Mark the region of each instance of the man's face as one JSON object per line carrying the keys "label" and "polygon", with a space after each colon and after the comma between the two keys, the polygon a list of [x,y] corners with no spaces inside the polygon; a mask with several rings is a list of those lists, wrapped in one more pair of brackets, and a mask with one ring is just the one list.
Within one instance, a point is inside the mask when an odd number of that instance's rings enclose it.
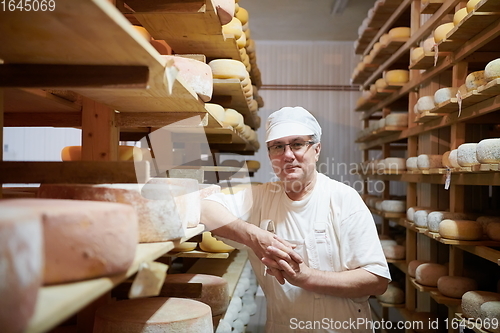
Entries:
{"label": "man's face", "polygon": [[[288,182],[298,182],[303,185],[308,180],[314,172],[319,157],[320,149],[320,143],[311,144],[311,136],[306,135],[304,136],[290,136],[274,140],[267,143],[269,154],[274,172],[281,181]],[[284,147],[284,152],[280,152]]]}

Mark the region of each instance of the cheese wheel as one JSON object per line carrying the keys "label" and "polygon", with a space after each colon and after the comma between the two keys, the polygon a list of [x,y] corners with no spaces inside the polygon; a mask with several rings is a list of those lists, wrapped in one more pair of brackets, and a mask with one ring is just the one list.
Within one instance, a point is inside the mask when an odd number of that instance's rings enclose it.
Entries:
{"label": "cheese wheel", "polygon": [[449,168],[453,168],[452,167],[451,163],[449,159],[449,156],[451,152],[452,151],[448,151],[444,153],[442,157],[442,163],[443,167]]}
{"label": "cheese wheel", "polygon": [[407,170],[412,171],[414,171],[419,170],[417,165],[418,157],[409,157],[406,161],[406,166]]}
{"label": "cheese wheel", "polygon": [[438,280],[440,277],[448,275],[448,268],[443,265],[435,263],[423,263],[416,268],[415,273],[415,279],[417,283],[427,286],[436,287]]}
{"label": "cheese wheel", "polygon": [[489,238],[495,241],[500,241],[500,223],[488,223],[486,227],[486,234],[488,237]]}
{"label": "cheese wheel", "polygon": [[434,34],[433,34],[435,42],[438,43],[445,39],[448,33],[454,28],[454,24],[452,22],[450,23],[446,23],[439,26],[434,30]]}
{"label": "cheese wheel", "polygon": [[239,49],[244,48],[245,48],[245,47],[247,43],[246,34],[243,33],[236,41],[237,45]]}
{"label": "cheese wheel", "polygon": [[448,87],[446,88],[442,88],[436,91],[434,95],[435,105],[448,101],[452,98],[456,98],[456,95],[458,91],[458,87]]}
{"label": "cheese wheel", "polygon": [[466,77],[465,86],[468,92],[474,90],[475,90],[481,86],[485,85],[488,82],[485,77],[485,72],[483,69],[482,71],[478,71],[470,73],[470,74]]}
{"label": "cheese wheel", "polygon": [[237,18],[233,17],[231,21],[228,23],[222,26],[222,31],[225,36],[228,36],[233,35],[234,39],[236,39],[240,38],[243,33],[241,21]]}
{"label": "cheese wheel", "polygon": [[0,321],[3,332],[23,332],[35,311],[37,295],[42,282],[43,270],[43,231],[40,216],[22,207],[18,208],[9,207],[8,200],[0,200],[0,277]]}
{"label": "cheese wheel", "polygon": [[[486,328],[486,323],[488,323],[488,330],[494,333],[500,333],[500,325],[497,323],[500,323],[500,301],[491,301],[483,303],[480,307],[480,317],[484,328]],[[496,323],[496,325],[493,324]]]}
{"label": "cheese wheel", "polygon": [[477,240],[481,239],[483,234],[483,230],[481,224],[476,221],[468,220],[460,220],[444,219],[439,225],[439,232],[442,237],[450,239],[459,240]]}
{"label": "cheese wheel", "polygon": [[439,232],[439,226],[442,221],[447,219],[458,220],[464,220],[469,218],[469,214],[463,213],[459,213],[440,211],[433,211],[428,214],[427,219],[428,227],[429,231],[434,232]]}
{"label": "cheese wheel", "polygon": [[386,46],[390,43],[391,37],[389,34],[386,33],[384,34],[380,37],[379,42],[381,45],[381,46],[385,47]]}
{"label": "cheese wheel", "polygon": [[375,202],[375,209],[381,211],[383,211],[382,204],[382,202],[385,200],[380,199],[376,201]]}
{"label": "cheese wheel", "polygon": [[427,208],[419,207],[411,207],[406,210],[407,219],[408,221],[414,222],[415,217],[415,213],[418,211],[423,210],[428,210]]}
{"label": "cheese wheel", "polygon": [[500,294],[492,292],[486,291],[481,291],[478,290],[474,291],[469,291],[465,293],[462,297],[462,301],[461,306],[463,315],[468,318],[481,318],[481,308],[482,304],[492,301],[500,301]]}
{"label": "cheese wheel", "polygon": [[151,40],[150,43],[161,55],[172,55],[172,50],[170,46],[163,40]]}
{"label": "cheese wheel", "polygon": [[467,6],[466,6],[468,13],[472,12],[475,8],[475,6],[482,0],[470,0],[467,2]]}
{"label": "cheese wheel", "polygon": [[406,170],[406,159],[402,158],[391,157],[384,159],[384,161],[385,169],[398,172]]}
{"label": "cheese wheel", "polygon": [[[213,317],[214,316],[222,315],[228,307],[229,303],[229,293],[227,281],[223,278],[214,275],[200,274],[168,274],[165,280],[165,283],[174,284],[183,284],[194,283],[202,285],[200,296],[195,298],[189,298],[201,302],[210,306]],[[159,296],[163,296],[161,292]]]}
{"label": "cheese wheel", "polygon": [[224,122],[225,118],[225,109],[221,106],[219,104],[207,103],[205,105],[205,109],[215,118],[220,122]]}
{"label": "cheese wheel", "polygon": [[410,57],[411,63],[413,63],[417,61],[424,56],[425,53],[423,47],[415,47],[411,52]]}
{"label": "cheese wheel", "polygon": [[195,250],[198,244],[197,242],[184,242],[174,246],[174,247],[172,250],[172,252],[187,252]]}
{"label": "cheese wheel", "polygon": [[483,231],[483,233],[486,237],[488,233],[487,230],[487,226],[491,223],[500,223],[500,217],[496,216],[480,216],[478,217],[477,217],[476,221],[481,224]]}
{"label": "cheese wheel", "polygon": [[417,157],[417,165],[418,169],[423,170],[427,170],[437,168],[442,168],[442,155],[432,155],[422,154]]}
{"label": "cheese wheel", "polygon": [[247,167],[248,169],[252,169],[256,170],[260,168],[260,162],[255,160],[246,160]]}
{"label": "cheese wheel", "polygon": [[384,72],[384,78],[386,82],[390,85],[391,84],[398,84],[407,83],[409,79],[409,71],[407,70],[389,70],[391,71]]}
{"label": "cheese wheel", "polygon": [[231,59],[214,59],[208,64],[212,70],[213,78],[220,79],[239,78],[237,79],[243,80],[249,76],[244,64],[240,61]]}
{"label": "cheese wheel", "polygon": [[230,252],[234,250],[234,248],[217,239],[211,235],[211,232],[203,232],[202,238],[202,242],[199,245],[202,250],[208,252],[214,252],[219,253]]}
{"label": "cheese wheel", "polygon": [[381,295],[376,296],[378,300],[385,303],[396,304],[400,304],[405,302],[405,295],[403,290],[394,283],[390,282],[388,286],[386,291]]}
{"label": "cheese wheel", "polygon": [[427,263],[427,261],[419,260],[413,260],[409,262],[408,267],[408,275],[409,275],[414,278],[415,278],[416,274],[416,268],[422,264]]}
{"label": "cheese wheel", "polygon": [[98,308],[95,314],[95,319],[93,333],[118,333],[125,332],[129,333],[156,332],[213,332],[212,315],[210,307],[204,303],[189,299],[175,298],[156,297],[152,298],[137,299],[118,301]]}
{"label": "cheese wheel", "polygon": [[[118,148],[118,161],[134,161],[138,162],[143,160],[143,154],[141,148],[133,146],[120,145]],[[61,154],[61,161],[81,161],[82,151],[82,146],[67,146],[62,149]]]}
{"label": "cheese wheel", "polygon": [[376,42],[373,46],[372,52],[373,50],[374,54],[379,52],[382,47],[382,44],[380,42]]}
{"label": "cheese wheel", "polygon": [[428,226],[428,218],[427,220],[428,215],[431,211],[432,210],[427,210],[423,209],[425,210],[419,210],[415,212],[414,217],[414,222],[417,227],[422,228],[427,228]]}
{"label": "cheese wheel", "polygon": [[397,28],[392,28],[388,33],[391,38],[391,39],[402,38],[409,38],[411,33],[411,29],[408,27],[395,27]]}
{"label": "cheese wheel", "polygon": [[251,39],[247,42],[246,49],[250,59],[250,63],[252,64],[256,63],[256,57],[255,53],[256,49],[255,42],[253,39]]}
{"label": "cheese wheel", "polygon": [[225,118],[223,122],[224,127],[230,126],[234,128],[243,128],[244,124],[244,119],[242,115],[237,111],[233,109],[227,108],[225,111]]}
{"label": "cheese wheel", "polygon": [[455,12],[453,19],[453,23],[455,26],[457,25],[467,16],[468,12],[467,8],[463,8]]}
{"label": "cheese wheel", "polygon": [[472,166],[480,164],[477,159],[476,154],[476,148],[478,144],[476,143],[466,143],[461,145],[460,145],[457,150],[457,161],[459,165],[463,167]]}
{"label": "cheese wheel", "polygon": [[406,127],[408,123],[408,114],[406,113],[391,113],[385,117],[385,125],[388,126]]}
{"label": "cheese wheel", "polygon": [[151,36],[149,32],[144,27],[140,26],[133,25],[132,27],[147,41],[149,42],[151,40]]}
{"label": "cheese wheel", "polygon": [[382,248],[384,254],[387,259],[401,260],[405,258],[406,254],[405,246],[401,245],[383,245]]}
{"label": "cheese wheel", "polygon": [[500,138],[494,138],[492,139],[486,139],[482,140],[477,144],[476,149],[476,157],[479,163],[500,163]]}
{"label": "cheese wheel", "polygon": [[461,167],[459,163],[458,162],[458,151],[459,150],[455,149],[451,151],[449,155],[449,161],[453,168],[457,168]]}
{"label": "cheese wheel", "polygon": [[9,207],[16,207],[39,216],[42,222],[44,246],[44,284],[51,284],[63,283],[94,278],[102,276],[124,273],[130,266],[135,256],[135,252],[138,236],[137,216],[132,207],[123,204],[69,200],[31,199],[0,200],[0,208]]}
{"label": "cheese wheel", "polygon": [[244,25],[248,23],[249,15],[248,16],[248,11],[244,8],[240,6],[238,11],[235,16],[237,18],[241,21],[242,25]]}
{"label": "cheese wheel", "polygon": [[494,60],[489,62],[486,66],[484,75],[487,82],[488,82],[497,78],[500,78],[500,58],[498,58]]}
{"label": "cheese wheel", "polygon": [[425,54],[426,54],[430,53],[434,51],[434,47],[436,43],[436,42],[434,38],[435,37],[431,37],[427,39],[422,43],[422,47],[423,49]]}
{"label": "cheese wheel", "polygon": [[234,16],[235,14],[235,1],[233,0],[213,0],[213,4],[219,18],[220,23],[223,25],[229,23]]}
{"label": "cheese wheel", "polygon": [[435,106],[434,96],[423,96],[418,99],[416,106],[418,112],[421,113],[434,109],[436,105]]}
{"label": "cheese wheel", "polygon": [[211,67],[203,62],[198,60],[178,56],[162,55],[163,58],[173,61],[175,67],[177,67],[179,71],[178,76],[190,87],[195,91],[204,102],[210,101],[213,91],[213,79]]}
{"label": "cheese wheel", "polygon": [[406,202],[402,200],[383,200],[381,204],[382,210],[386,212],[389,212],[402,213],[406,211]]}
{"label": "cheese wheel", "polygon": [[477,290],[478,286],[477,282],[472,278],[457,276],[443,276],[438,279],[437,285],[439,292],[445,296],[453,298],[461,298],[466,292],[470,291]]}
{"label": "cheese wheel", "polygon": [[380,242],[381,246],[396,245],[398,245],[396,241],[397,240],[391,239],[380,239]]}

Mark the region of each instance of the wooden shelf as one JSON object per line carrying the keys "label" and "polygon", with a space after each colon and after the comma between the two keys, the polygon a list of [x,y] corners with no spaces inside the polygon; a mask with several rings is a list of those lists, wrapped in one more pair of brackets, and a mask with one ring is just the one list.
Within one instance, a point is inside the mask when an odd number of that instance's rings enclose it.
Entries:
{"label": "wooden shelf", "polygon": [[372,208],[369,208],[372,213],[376,215],[380,216],[387,219],[396,219],[401,218],[406,216],[406,214],[404,213],[397,213],[380,211]]}
{"label": "wooden shelf", "polygon": [[420,284],[416,282],[415,278],[410,278],[411,283],[418,291],[423,292],[437,292],[437,287],[425,286]]}
{"label": "wooden shelf", "polygon": [[380,102],[380,100],[377,100],[372,97],[369,99],[368,99],[362,103],[362,104],[357,107],[356,107],[355,111],[365,111],[371,109],[372,107]]}
{"label": "wooden shelf", "polygon": [[211,103],[219,104],[226,108],[231,108],[236,110],[243,115],[245,123],[254,129],[258,128],[258,124],[256,119],[257,115],[255,112],[251,112],[242,88],[240,80],[236,79],[214,79],[213,92],[213,96]]}
{"label": "wooden shelf", "polygon": [[494,263],[500,265],[500,250],[486,246],[478,245],[480,246],[461,245],[457,245],[457,247],[467,252],[468,252],[485,259]]}
{"label": "wooden shelf", "polygon": [[441,113],[435,113],[431,111],[427,111],[419,114],[415,116],[414,122],[418,123],[422,123],[439,118],[443,117],[445,115]]}
{"label": "wooden shelf", "polygon": [[439,304],[442,304],[454,309],[460,308],[461,304],[461,299],[453,298],[442,295],[439,291],[431,291],[430,294],[433,299]]}
{"label": "wooden shelf", "polygon": [[375,65],[380,65],[382,64],[390,58],[390,56],[405,44],[409,38],[396,38],[396,39],[389,40],[391,41],[387,44],[387,46],[380,48],[378,52],[374,54],[373,59],[371,63]]}
{"label": "wooden shelf", "polygon": [[444,1],[442,0],[429,0],[427,4],[423,6],[422,5],[421,12],[423,14],[433,14],[442,6]]}
{"label": "wooden shelf", "polygon": [[226,259],[229,257],[229,253],[214,253],[196,250],[191,250],[193,251],[179,252],[169,252],[162,256],[167,257],[173,257],[198,258],[219,259]]}
{"label": "wooden shelf", "polygon": [[[433,52],[429,52],[431,53],[424,54],[418,59],[414,62],[410,64],[409,69],[414,70],[426,70],[430,68],[434,67],[435,57],[435,53]],[[438,53],[438,58],[440,58],[444,57],[444,53],[440,53],[439,55]]]}
{"label": "wooden shelf", "polygon": [[[156,259],[174,248],[174,241],[167,241],[169,242],[147,243],[138,244],[135,258],[133,263],[127,272],[123,274],[78,282],[52,286],[47,286],[42,288],[39,293],[36,306],[35,313],[29,324],[26,332],[30,333],[45,332],[51,329],[79,310],[129,277],[136,273],[141,263],[155,260]],[[183,242],[205,230],[203,225],[198,225],[197,227],[186,230],[186,237],[180,240]]]}
{"label": "wooden shelf", "polygon": [[12,88],[4,88],[4,112],[7,113],[26,112],[35,113],[39,112],[44,113],[80,112],[82,108],[81,102],[74,102],[60,97],[42,89]]}

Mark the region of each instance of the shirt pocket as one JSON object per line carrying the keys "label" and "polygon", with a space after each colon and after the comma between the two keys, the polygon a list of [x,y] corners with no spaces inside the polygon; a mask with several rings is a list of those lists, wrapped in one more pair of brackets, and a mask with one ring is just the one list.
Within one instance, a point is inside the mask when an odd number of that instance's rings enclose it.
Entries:
{"label": "shirt pocket", "polygon": [[314,242],[316,247],[317,261],[318,269],[325,271],[330,271],[334,270],[333,259],[333,246],[332,241],[329,236],[328,229],[327,230],[328,224],[325,222],[315,222],[313,231],[314,235]]}

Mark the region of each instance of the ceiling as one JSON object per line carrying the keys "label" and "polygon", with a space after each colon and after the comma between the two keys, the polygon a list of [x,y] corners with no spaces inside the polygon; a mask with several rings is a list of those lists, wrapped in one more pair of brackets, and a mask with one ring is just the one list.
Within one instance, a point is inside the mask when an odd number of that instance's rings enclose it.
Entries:
{"label": "ceiling", "polygon": [[249,26],[254,40],[318,40],[355,41],[358,36],[357,31],[368,11],[373,5],[376,0],[348,0],[345,10],[340,14],[331,14],[335,2],[341,0],[240,0],[238,4],[249,12]]}

